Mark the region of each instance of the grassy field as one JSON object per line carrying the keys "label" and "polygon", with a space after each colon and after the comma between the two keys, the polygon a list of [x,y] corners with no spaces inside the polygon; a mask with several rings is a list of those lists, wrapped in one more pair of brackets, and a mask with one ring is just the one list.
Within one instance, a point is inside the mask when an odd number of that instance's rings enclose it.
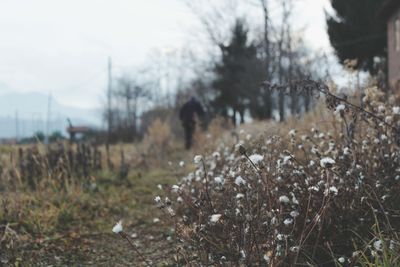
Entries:
{"label": "grassy field", "polygon": [[[0,265],[15,266],[140,266],[140,261],[127,242],[111,231],[115,222],[122,220],[126,231],[132,236],[134,241],[144,255],[158,266],[168,266],[172,247],[167,240],[169,229],[156,219],[159,212],[154,205],[153,197],[161,192],[160,186],[176,183],[178,179],[186,170],[178,165],[178,160],[187,154],[183,151],[176,151],[171,158],[171,162],[142,169],[132,168],[127,177],[122,179],[113,172],[103,171],[92,174],[90,186],[82,187],[80,182],[72,182],[63,190],[50,184],[41,186],[35,190],[30,190],[25,187],[19,187],[13,190],[4,191],[1,195],[0,222],[0,240],[1,244]],[[1,149],[5,153],[10,152],[10,148]]]}
{"label": "grassy field", "polygon": [[[126,232],[131,235],[137,246],[147,259],[157,266],[173,266],[172,262],[175,251],[171,243],[172,230],[159,219],[161,212],[154,206],[154,196],[163,194],[170,185],[178,184],[182,177],[195,169],[192,161],[195,154],[211,154],[221,142],[231,146],[239,139],[253,138],[266,132],[270,135],[286,133],[297,122],[292,120],[283,125],[273,122],[254,122],[240,127],[234,132],[226,129],[222,122],[218,120],[211,124],[207,133],[196,133],[194,151],[188,152],[183,150],[182,145],[174,140],[167,148],[165,139],[173,138],[168,134],[157,132],[148,139],[164,150],[147,155],[142,152],[154,146],[145,142],[137,145],[127,144],[112,145],[110,152],[114,171],[107,170],[95,171],[88,178],[72,177],[65,186],[60,187],[56,181],[61,180],[57,175],[51,175],[39,184],[35,190],[31,190],[23,181],[22,174],[18,173],[17,150],[22,146],[0,146],[0,154],[3,170],[3,183],[0,211],[0,242],[1,246],[0,263],[10,266],[139,266],[143,263],[127,242],[110,230],[117,221],[122,220]],[[130,170],[126,179],[118,176],[121,149],[125,152],[125,157]],[[38,150],[42,153],[47,150],[44,145],[39,145]],[[184,167],[179,166],[181,161],[187,162]],[[28,150],[30,145],[25,145],[21,147]],[[12,171],[17,171],[17,175],[11,175]],[[101,146],[103,154],[106,150]],[[105,158],[102,165],[106,166]]]}
{"label": "grassy field", "polygon": [[[256,122],[232,128],[217,120],[210,124],[207,132],[195,134],[196,143],[192,152],[184,151],[181,143],[174,138],[166,125],[159,125],[139,144],[117,144],[110,148],[110,163],[106,160],[104,147],[64,146],[46,148],[42,146],[0,147],[0,163],[2,176],[0,182],[0,266],[194,266],[295,266],[299,264],[317,266],[393,266],[400,258],[398,193],[400,176],[398,132],[391,125],[400,124],[400,114],[389,106],[385,119],[395,120],[393,124],[383,123],[380,117],[367,118],[361,111],[350,112],[352,106],[347,103],[333,108],[341,109],[342,114],[319,106],[301,119],[291,118],[284,123],[272,122]],[[124,231],[146,260],[147,265],[125,239],[111,231],[119,219],[123,222]],[[202,155],[198,163],[193,165],[193,157],[198,154]],[[386,109],[371,107],[371,111]],[[155,195],[160,197],[155,207]],[[174,258],[179,256],[179,265]],[[95,158],[101,154],[100,162]]]}

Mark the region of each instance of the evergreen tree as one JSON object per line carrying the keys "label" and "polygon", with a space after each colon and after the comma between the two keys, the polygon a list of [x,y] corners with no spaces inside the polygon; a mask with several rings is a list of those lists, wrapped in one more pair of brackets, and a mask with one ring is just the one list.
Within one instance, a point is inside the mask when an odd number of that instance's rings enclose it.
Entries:
{"label": "evergreen tree", "polygon": [[36,139],[40,142],[44,142],[46,137],[45,138],[45,134],[41,131],[39,131],[35,133],[33,137],[35,138],[33,139]]}
{"label": "evergreen tree", "polygon": [[374,73],[375,72],[374,61],[374,57],[384,57],[386,44],[386,22],[378,18],[378,12],[382,6],[385,0],[331,0],[332,7],[337,13],[332,16],[327,16],[328,33],[330,41],[338,56],[343,65],[346,59],[356,59],[357,63],[356,68]]}
{"label": "evergreen tree", "polygon": [[257,57],[257,49],[255,45],[248,42],[248,30],[244,21],[238,19],[233,28],[232,35],[229,45],[221,47],[222,53],[221,61],[215,67],[214,71],[216,75],[213,86],[217,93],[217,95],[213,103],[215,109],[223,116],[228,117],[228,112],[231,112],[232,123],[236,123],[236,115],[239,114],[241,123],[244,121],[244,114],[246,110],[252,106],[251,102],[259,92],[261,83],[263,76],[261,72],[262,64]]}

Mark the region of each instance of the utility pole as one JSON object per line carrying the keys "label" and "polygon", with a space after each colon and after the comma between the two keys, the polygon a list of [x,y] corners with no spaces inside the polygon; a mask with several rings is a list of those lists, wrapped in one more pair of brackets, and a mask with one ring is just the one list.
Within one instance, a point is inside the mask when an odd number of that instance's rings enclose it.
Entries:
{"label": "utility pole", "polygon": [[108,60],[108,80],[107,99],[107,138],[107,142],[110,142],[111,128],[112,121],[111,112],[111,103],[112,85],[112,66],[111,57],[109,57]]}
{"label": "utility pole", "polygon": [[35,133],[35,126],[34,117],[34,113],[32,113],[31,116],[31,126],[30,130],[34,135]]}
{"label": "utility pole", "polygon": [[111,107],[112,85],[112,64],[111,57],[109,57],[108,60],[108,80],[107,99],[107,121],[108,119],[107,126],[107,133],[106,150],[107,164],[109,169],[112,169],[112,164],[110,158],[110,154],[109,147],[111,139],[111,128],[112,124]]}
{"label": "utility pole", "polygon": [[18,110],[16,110],[15,113],[15,124],[16,134],[15,138],[17,144],[19,140],[19,121],[18,114]]}
{"label": "utility pole", "polygon": [[51,101],[52,97],[50,93],[48,99],[47,115],[46,128],[46,132],[45,143],[48,144],[49,144],[50,125],[51,115]]}

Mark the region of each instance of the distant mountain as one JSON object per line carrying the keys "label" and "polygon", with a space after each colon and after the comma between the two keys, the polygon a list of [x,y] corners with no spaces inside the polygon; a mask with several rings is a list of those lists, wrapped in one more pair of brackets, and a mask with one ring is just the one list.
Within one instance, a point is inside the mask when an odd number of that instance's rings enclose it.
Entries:
{"label": "distant mountain", "polygon": [[8,85],[1,81],[0,82],[0,94],[2,94],[8,92],[9,92],[10,88]]}
{"label": "distant mountain", "polygon": [[[17,127],[19,137],[27,137],[38,131],[46,132],[47,110],[48,108],[49,96],[42,93],[32,92],[27,93],[8,93],[0,94],[0,138],[16,137],[17,131]],[[50,132],[57,130],[62,131],[65,135],[65,129],[67,126],[67,118],[71,118],[73,125],[84,125],[99,128],[101,124],[101,111],[93,109],[88,109],[72,107],[61,104],[52,96],[50,108],[51,113],[50,120]],[[17,126],[17,121],[16,117],[18,117],[18,127]]]}

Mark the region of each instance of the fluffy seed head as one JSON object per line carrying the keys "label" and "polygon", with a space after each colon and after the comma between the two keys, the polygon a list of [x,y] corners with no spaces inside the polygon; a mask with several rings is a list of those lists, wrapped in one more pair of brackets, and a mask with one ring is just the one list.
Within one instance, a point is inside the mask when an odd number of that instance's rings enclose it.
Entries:
{"label": "fluffy seed head", "polygon": [[112,230],[113,232],[117,234],[123,231],[122,221],[121,220],[115,224]]}

